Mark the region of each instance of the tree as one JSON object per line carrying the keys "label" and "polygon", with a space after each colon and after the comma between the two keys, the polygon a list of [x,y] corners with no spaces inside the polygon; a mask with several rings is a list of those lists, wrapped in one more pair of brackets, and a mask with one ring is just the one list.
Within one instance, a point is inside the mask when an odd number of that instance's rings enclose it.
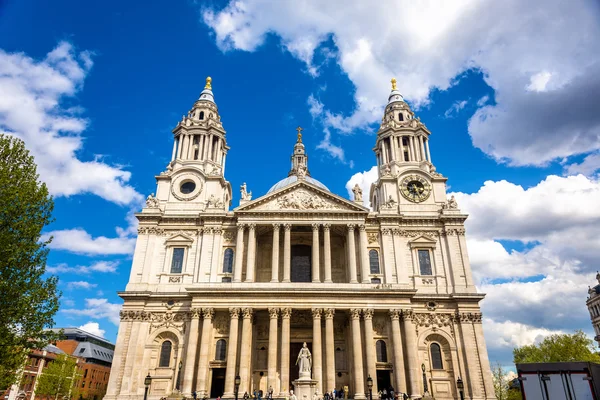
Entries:
{"label": "tree", "polygon": [[14,137],[0,134],[0,292],[2,296],[2,305],[0,309],[0,389],[9,387],[15,381],[27,354],[31,349],[44,347],[57,336],[44,330],[54,324],[53,318],[58,309],[57,277],[52,276],[45,279],[44,275],[49,241],[40,241],[42,228],[52,221],[53,201],[45,184],[39,181],[34,160],[25,147],[23,141]]}
{"label": "tree", "polygon": [[600,356],[595,348],[593,340],[588,338],[583,331],[579,330],[572,334],[556,334],[546,337],[543,341],[538,344],[526,345],[522,347],[518,347],[513,350],[514,363],[563,362],[572,362],[576,361],[589,362],[600,362]]}
{"label": "tree", "polygon": [[496,363],[492,368],[492,375],[495,394],[497,400],[521,400],[521,394],[519,389],[512,389],[510,386],[512,379],[517,375],[513,372],[505,370],[500,363]]}
{"label": "tree", "polygon": [[77,358],[63,354],[58,356],[55,360],[51,361],[38,379],[36,389],[36,396],[47,397],[51,399],[69,399],[78,397],[78,388],[76,383],[82,377],[78,370]]}

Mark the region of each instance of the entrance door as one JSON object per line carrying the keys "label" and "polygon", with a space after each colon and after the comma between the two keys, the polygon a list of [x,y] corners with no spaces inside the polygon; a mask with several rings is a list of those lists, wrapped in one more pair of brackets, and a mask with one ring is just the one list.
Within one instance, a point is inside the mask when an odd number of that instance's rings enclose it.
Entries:
{"label": "entrance door", "polygon": [[312,279],[311,274],[311,246],[305,245],[294,245],[291,249],[291,282],[311,282]]}
{"label": "entrance door", "polygon": [[[296,364],[297,358],[299,353],[303,346],[303,343],[290,343],[290,361],[289,378],[290,376],[289,388],[292,388],[292,381],[299,379],[299,368]],[[312,343],[307,342],[307,346],[312,355]]]}
{"label": "entrance door", "polygon": [[[388,370],[378,370],[376,371],[377,379],[377,384],[378,390],[382,391],[384,389],[388,390],[388,389],[391,385],[390,371]],[[396,391],[399,388],[395,388]]]}
{"label": "entrance door", "polygon": [[222,397],[224,391],[225,379],[225,374],[226,368],[214,368],[212,374],[212,379],[210,397],[213,398]]}

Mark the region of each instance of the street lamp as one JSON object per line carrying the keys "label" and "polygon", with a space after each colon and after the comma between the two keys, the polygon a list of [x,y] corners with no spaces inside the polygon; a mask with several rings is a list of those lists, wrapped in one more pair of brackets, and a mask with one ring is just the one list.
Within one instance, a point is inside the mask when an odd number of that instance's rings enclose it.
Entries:
{"label": "street lamp", "polygon": [[464,385],[462,379],[459,377],[456,382],[458,390],[459,390],[460,398],[462,400],[464,400],[464,392],[463,394]]}
{"label": "street lamp", "polygon": [[426,368],[424,362],[421,366],[422,371],[423,375],[424,393],[428,393],[428,387],[426,374],[425,370]]}
{"label": "street lamp", "polygon": [[183,364],[181,360],[180,361],[178,365],[178,373],[176,383],[176,390],[180,391],[181,371]]}
{"label": "street lamp", "polygon": [[147,396],[150,384],[151,384],[152,378],[148,372],[148,374],[144,380],[145,389],[144,400],[147,400]]}
{"label": "street lamp", "polygon": [[235,400],[238,400],[239,387],[241,382],[241,379],[239,375],[236,375],[234,380],[235,388]]}
{"label": "street lamp", "polygon": [[369,400],[373,400],[372,397],[373,380],[370,375],[369,375],[367,379],[367,385],[369,392]]}

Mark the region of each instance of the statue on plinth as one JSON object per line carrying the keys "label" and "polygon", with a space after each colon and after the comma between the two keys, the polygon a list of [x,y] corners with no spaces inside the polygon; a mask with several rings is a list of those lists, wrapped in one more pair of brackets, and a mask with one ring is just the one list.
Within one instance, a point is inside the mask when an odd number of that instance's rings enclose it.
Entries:
{"label": "statue on plinth", "polygon": [[312,356],[310,351],[307,346],[306,342],[303,342],[303,346],[298,355],[296,363],[299,367],[299,380],[306,379],[310,379],[311,377]]}

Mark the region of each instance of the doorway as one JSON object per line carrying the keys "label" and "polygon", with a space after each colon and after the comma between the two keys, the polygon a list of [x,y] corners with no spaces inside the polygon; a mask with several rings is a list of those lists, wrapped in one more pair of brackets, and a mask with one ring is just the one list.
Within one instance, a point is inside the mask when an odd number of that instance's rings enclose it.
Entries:
{"label": "doorway", "polygon": [[291,282],[311,282],[312,278],[311,273],[311,258],[312,254],[311,250],[311,246],[305,245],[293,245],[291,249]]}
{"label": "doorway", "polygon": [[[290,380],[288,388],[292,388],[293,386],[292,382],[299,378],[299,370],[296,364],[297,358],[299,353],[303,346],[303,342],[295,342],[290,344],[290,361],[289,376]],[[307,346],[312,355],[312,343],[307,341]]]}
{"label": "doorway", "polygon": [[213,398],[222,397],[224,391],[225,381],[225,376],[226,368],[212,368],[212,381],[211,386],[210,397]]}
{"label": "doorway", "polygon": [[390,370],[378,370],[376,371],[377,379],[377,384],[378,390],[382,390],[385,389],[387,390],[391,385],[391,383]]}

